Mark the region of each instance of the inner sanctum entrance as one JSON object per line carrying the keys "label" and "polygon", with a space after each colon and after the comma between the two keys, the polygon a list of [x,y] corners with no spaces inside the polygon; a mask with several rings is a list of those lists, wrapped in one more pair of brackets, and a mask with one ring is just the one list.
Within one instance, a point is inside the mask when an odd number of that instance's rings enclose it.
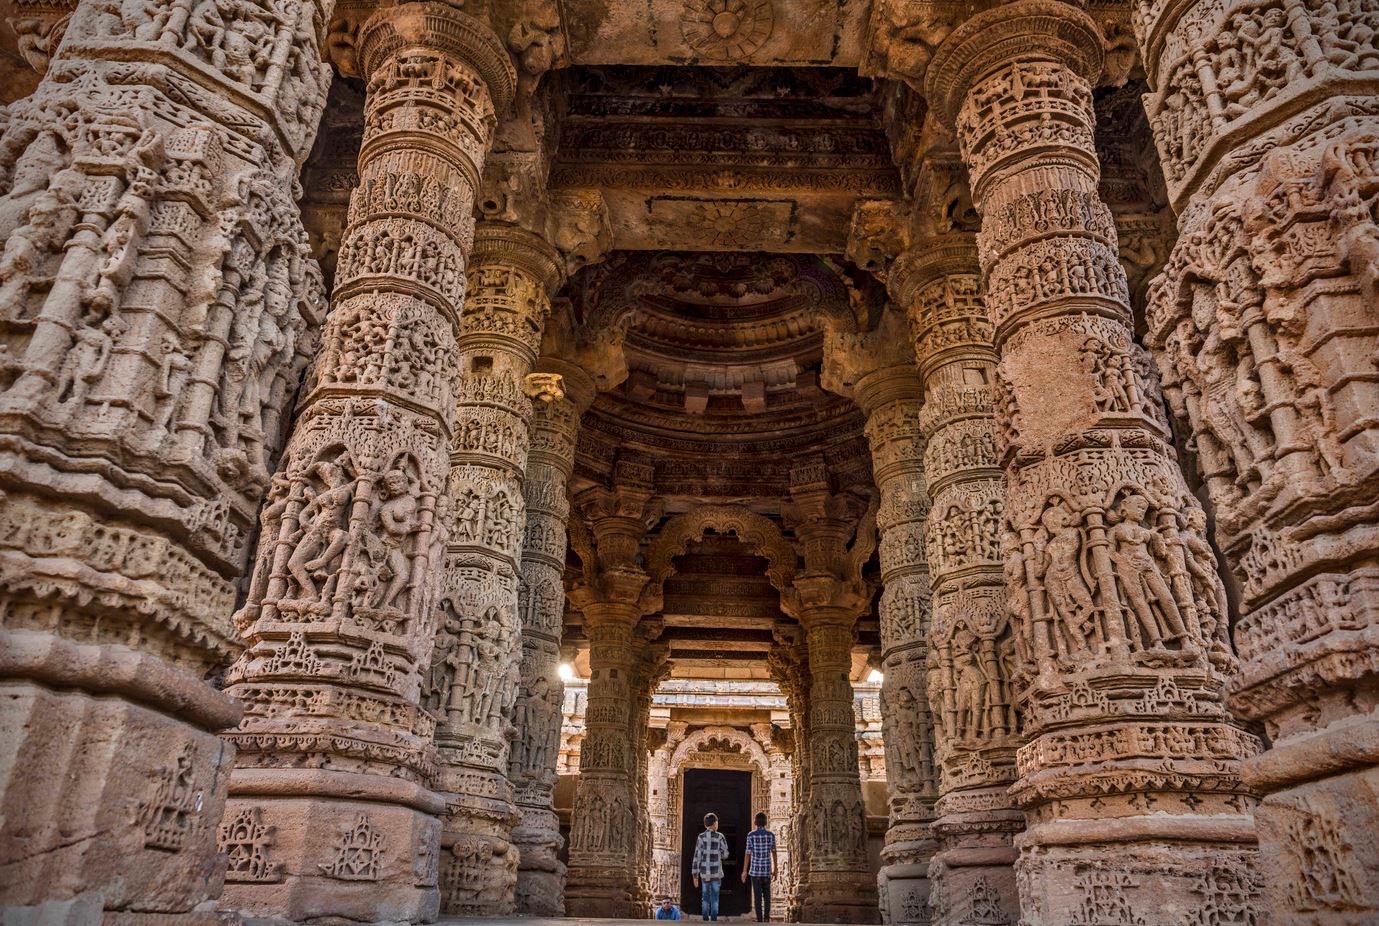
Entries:
{"label": "inner sanctum entrance", "polygon": [[724,880],[721,888],[719,917],[742,915],[750,910],[750,889],[740,881],[747,834],[751,828],[751,772],[713,769],[687,769],[684,773],[681,854],[681,908],[685,914],[701,915],[700,892],[694,885],[691,864],[698,835],[703,829],[703,819],[707,813],[715,813],[719,819],[719,830],[727,840],[730,855],[724,862]]}

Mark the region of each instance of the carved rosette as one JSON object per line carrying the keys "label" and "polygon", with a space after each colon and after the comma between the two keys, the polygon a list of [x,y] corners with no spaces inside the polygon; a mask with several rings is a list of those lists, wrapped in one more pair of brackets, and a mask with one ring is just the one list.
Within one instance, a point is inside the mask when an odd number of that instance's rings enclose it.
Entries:
{"label": "carved rosette", "polygon": [[[450,448],[449,496],[455,502],[433,664],[449,689],[433,696],[444,701],[437,739],[442,765],[440,783],[448,798],[442,843],[447,850],[442,867],[442,911],[465,915],[500,915],[513,912],[519,861],[511,830],[518,818],[508,777],[513,717],[524,690],[522,672],[528,654],[521,615],[522,551],[526,524],[523,476],[528,465],[534,382],[529,383],[552,293],[562,280],[559,254],[543,240],[515,226],[485,222],[478,227],[467,273],[468,289],[456,345],[459,369],[454,436]],[[479,575],[490,577],[483,586],[474,580]],[[550,689],[554,664],[546,669]]]}
{"label": "carved rosette", "polygon": [[[444,609],[440,581],[453,522],[448,450],[457,425],[458,337],[466,261],[472,244],[471,206],[495,108],[510,90],[505,53],[477,22],[441,4],[411,4],[380,12],[360,28],[359,47],[369,90],[357,188],[339,257],[332,311],[274,493],[262,515],[260,555],[246,605],[236,617],[250,645],[227,677],[230,692],[247,703],[246,719],[230,738],[241,750],[231,787],[231,810],[260,803],[264,822],[276,831],[286,885],[231,884],[226,894],[239,906],[292,918],[427,919],[437,914],[441,798],[430,790],[436,770],[434,705],[427,703],[438,678],[431,654]],[[473,582],[472,594],[495,596],[504,579],[487,570]],[[342,891],[334,881],[374,881],[367,893]]]}
{"label": "carved rosette", "polygon": [[1225,639],[1225,601],[1197,502],[1188,491],[1170,446],[1157,381],[1131,334],[1125,275],[1116,258],[1115,228],[1098,194],[1091,85],[1101,69],[1101,35],[1086,13],[1052,0],[1025,0],[974,17],[948,36],[925,77],[930,101],[956,128],[983,223],[977,248],[1000,362],[997,371],[1007,477],[1005,560],[1026,688],[1027,744],[1019,749],[1014,794],[1028,817],[1017,868],[1023,918],[1036,925],[1106,918],[1106,878],[1118,884],[1119,901],[1135,909],[1201,905],[1202,872],[1247,873],[1255,853],[1250,790],[1240,781],[1240,761],[1258,751],[1258,741],[1232,724],[1222,702],[1234,661]]}
{"label": "carved rosette", "polygon": [[927,526],[928,562],[933,581],[933,614],[928,631],[927,688],[941,777],[934,832],[940,847],[932,867],[931,905],[935,924],[962,923],[973,913],[967,898],[982,884],[985,908],[1014,919],[1019,913],[1011,838],[1025,823],[1006,792],[1015,776],[1015,755],[1020,729],[1016,692],[1017,636],[1006,608],[1006,588],[1000,539],[1006,487],[998,462],[994,396],[996,356],[982,293],[974,239],[955,233],[946,238],[926,241],[900,258],[892,269],[891,289],[906,308],[924,385],[925,404],[920,424],[927,439],[924,468],[934,499]]}
{"label": "carved rosette", "polygon": [[[206,28],[207,4],[192,4],[176,18],[171,5],[82,2],[44,33],[47,74],[34,94],[9,105],[0,134],[0,543],[0,671],[7,721],[0,762],[22,769],[37,755],[87,757],[81,773],[14,775],[1,790],[0,840],[9,851],[0,903],[63,918],[100,918],[102,908],[179,916],[215,896],[218,828],[231,752],[215,734],[238,721],[239,707],[208,683],[240,649],[230,614],[250,554],[248,539],[276,462],[293,393],[318,337],[325,299],[290,190],[317,129],[329,78],[318,54],[326,4],[239,3],[219,32]],[[225,54],[246,33],[256,37],[242,55]]]}
{"label": "carved rosette", "polygon": [[1376,337],[1379,128],[1379,20],[1372,5],[1305,1],[1211,2],[1135,3],[1135,27],[1152,88],[1145,102],[1178,218],[1179,237],[1164,274],[1151,286],[1147,322],[1175,425],[1192,435],[1194,458],[1214,505],[1215,538],[1238,582],[1240,616],[1233,633],[1242,663],[1230,703],[1238,716],[1265,724],[1271,748],[1244,764],[1245,780],[1266,795],[1257,812],[1267,905],[1279,917],[1357,922],[1379,917],[1379,876],[1358,851],[1379,824],[1372,786],[1379,750],[1354,744],[1375,741],[1379,723],[1362,704],[1376,685],[1375,628],[1379,623],[1379,523],[1373,503],[1379,492],[1379,341]]}

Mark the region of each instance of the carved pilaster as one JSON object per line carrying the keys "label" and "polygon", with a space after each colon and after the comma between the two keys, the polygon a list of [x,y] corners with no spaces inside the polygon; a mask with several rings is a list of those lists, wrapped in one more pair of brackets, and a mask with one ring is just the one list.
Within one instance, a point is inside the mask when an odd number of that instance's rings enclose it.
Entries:
{"label": "carved pilaster", "polygon": [[[445,618],[438,632],[433,664],[460,659],[436,737],[442,766],[438,785],[447,797],[441,878],[442,912],[467,915],[497,915],[513,912],[519,860],[511,829],[517,819],[508,773],[511,721],[523,688],[522,670],[527,656],[519,590],[526,524],[523,478],[527,466],[533,403],[552,400],[558,384],[533,371],[551,295],[561,279],[559,254],[537,236],[512,225],[480,223],[468,269],[468,291],[456,345],[461,373],[456,394],[457,417],[450,453],[449,495],[455,502],[454,525],[447,553],[440,605]],[[556,641],[547,640],[547,679],[554,678]],[[563,530],[558,554],[563,560]]]}
{"label": "carved pilaster", "polygon": [[1304,1],[1185,3],[1136,2],[1135,26],[1152,89],[1145,101],[1178,220],[1179,238],[1165,272],[1150,289],[1147,341],[1155,350],[1175,424],[1191,435],[1214,508],[1215,538],[1238,582],[1240,617],[1233,630],[1242,668],[1232,687],[1231,707],[1243,718],[1265,723],[1271,748],[1244,765],[1245,780],[1266,795],[1256,811],[1267,905],[1284,922],[1356,923],[1379,917],[1379,867],[1362,849],[1379,825],[1373,782],[1379,763],[1379,721],[1368,706],[1379,681],[1379,512],[1379,346],[1376,154],[1379,149],[1379,54],[1371,5]]}
{"label": "carved pilaster", "polygon": [[[180,915],[217,896],[224,867],[215,846],[234,750],[215,735],[239,720],[239,706],[209,684],[241,647],[230,617],[250,553],[248,541],[279,453],[292,395],[316,343],[325,297],[290,191],[316,131],[330,77],[317,52],[331,3],[240,4],[218,32],[168,0],[119,9],[89,0],[43,32],[30,60],[49,67],[36,93],[9,106],[0,136],[0,633],[0,698],[5,705],[0,764],[18,770],[0,788],[1,917],[52,917],[74,924],[100,922],[103,909]],[[250,827],[268,878],[276,877],[274,835]],[[255,34],[252,52],[230,59],[225,47],[245,31]]]}
{"label": "carved pilaster", "polygon": [[801,550],[804,566],[785,602],[804,628],[808,678],[805,735],[807,739],[807,796],[800,824],[809,862],[799,886],[800,915],[806,922],[877,922],[879,913],[866,851],[866,817],[860,781],[851,681],[851,651],[856,618],[869,604],[859,571],[875,547],[874,507],[863,512],[857,499],[830,491],[828,471],[822,461],[794,468],[791,473],[791,502],[784,511]]}
{"label": "carved pilaster", "polygon": [[571,602],[582,611],[589,643],[590,676],[585,740],[581,748],[579,780],[572,819],[566,906],[569,916],[644,917],[644,886],[638,878],[646,819],[641,800],[645,783],[640,698],[639,661],[645,642],[636,629],[643,612],[638,601],[649,577],[637,562],[640,545],[654,511],[651,467],[620,460],[615,470],[614,488],[595,487],[580,493],[574,502],[589,523],[593,549],[584,552],[596,562],[585,562],[587,580],[571,591]]}
{"label": "carved pilaster", "polygon": [[996,359],[989,322],[981,297],[975,243],[969,235],[955,234],[923,241],[896,261],[890,280],[895,297],[906,309],[924,383],[925,405],[917,420],[927,439],[924,471],[934,500],[926,534],[934,600],[926,678],[941,777],[934,832],[940,846],[932,867],[931,909],[934,924],[959,924],[979,914],[1016,920],[1019,914],[1011,837],[1025,822],[1006,792],[1014,778],[1019,725],[1014,687],[1017,667],[1016,636],[1007,611],[1000,538],[1006,486],[997,458],[993,393]]}
{"label": "carved pilaster", "polygon": [[515,730],[508,770],[521,820],[512,833],[521,854],[515,895],[518,913],[553,916],[564,914],[565,865],[557,857],[562,841],[553,804],[563,691],[558,671],[561,628],[565,600],[563,580],[570,506],[567,492],[580,416],[594,392],[581,370],[562,367],[566,374],[549,373],[544,380],[546,390],[534,398],[524,492],[526,511],[519,604],[522,640],[522,681],[514,721]]}
{"label": "carved pilaster", "polygon": [[1109,210],[1098,197],[1091,82],[1101,70],[1101,35],[1092,19],[1073,6],[1047,0],[1023,0],[973,17],[951,34],[930,63],[925,82],[931,104],[956,128],[983,226],[977,244],[997,352],[998,408],[1008,486],[1005,505],[1007,582],[1029,682],[1025,700],[1028,744],[1019,749],[1014,795],[1028,816],[1017,867],[1022,919],[1034,926],[1116,917],[1117,904],[1129,910],[1201,907],[1225,880],[1249,880],[1254,851],[1250,790],[1240,781],[1240,761],[1258,750],[1258,740],[1233,725],[1222,701],[1234,661],[1219,635],[1226,622],[1216,564],[1202,536],[1201,510],[1185,485],[1169,442],[1158,386],[1144,352],[1131,338],[1127,288]]}
{"label": "carved pilaster", "polygon": [[866,434],[871,449],[873,474],[880,498],[876,519],[883,589],[878,607],[881,634],[883,679],[881,692],[890,816],[878,881],[882,918],[891,923],[926,923],[930,889],[928,871],[935,847],[931,832],[938,782],[934,762],[934,728],[925,680],[930,614],[930,579],[923,532],[931,509],[923,462],[925,442],[922,429],[921,384],[899,311],[887,310],[876,330],[861,336],[831,336],[826,342],[826,383],[842,386],[867,415]]}
{"label": "carved pilaster", "polygon": [[[493,689],[460,699],[485,641],[470,631],[468,656],[432,663],[438,621],[453,629],[460,615],[437,603],[448,541],[462,536],[467,524],[451,515],[449,442],[457,430],[456,389],[463,389],[458,342],[467,261],[473,242],[471,207],[495,115],[511,94],[512,73],[505,53],[485,26],[444,4],[407,4],[381,11],[361,27],[358,44],[368,89],[359,171],[323,343],[285,455],[280,490],[263,514],[259,558],[246,605],[237,618],[250,645],[227,678],[230,692],[248,704],[246,720],[231,738],[242,750],[231,784],[230,814],[257,808],[274,832],[283,869],[282,884],[232,883],[225,893],[235,906],[294,919],[427,920],[437,915],[441,848],[437,814],[446,804],[431,788],[435,774],[434,715],[461,709],[499,717],[504,708]],[[516,592],[515,559],[504,573],[487,562],[472,571],[468,595],[497,608]]]}

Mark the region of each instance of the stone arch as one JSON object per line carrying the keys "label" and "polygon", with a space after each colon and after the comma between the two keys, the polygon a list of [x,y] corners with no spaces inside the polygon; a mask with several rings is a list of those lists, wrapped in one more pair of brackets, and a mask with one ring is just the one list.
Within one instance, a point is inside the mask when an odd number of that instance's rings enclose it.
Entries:
{"label": "stone arch", "polygon": [[764,772],[769,769],[770,761],[763,747],[749,734],[739,729],[723,726],[707,726],[699,729],[685,738],[676,748],[671,757],[668,768],[671,775],[677,774],[689,759],[692,752],[703,751],[702,747],[716,740],[722,740],[737,746],[742,753],[750,756],[756,765]]}
{"label": "stone arch", "polygon": [[773,586],[784,596],[789,593],[797,569],[798,553],[773,521],[743,506],[722,504],[701,506],[671,518],[661,529],[649,547],[645,559],[645,567],[650,579],[643,596],[644,611],[649,614],[661,609],[664,582],[675,570],[673,558],[687,552],[690,544],[701,539],[708,530],[733,534],[754,553],[768,560],[767,575]]}

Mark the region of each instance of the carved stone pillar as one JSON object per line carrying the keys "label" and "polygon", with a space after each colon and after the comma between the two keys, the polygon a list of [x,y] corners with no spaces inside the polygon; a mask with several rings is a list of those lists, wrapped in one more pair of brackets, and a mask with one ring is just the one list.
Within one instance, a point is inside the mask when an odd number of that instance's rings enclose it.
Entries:
{"label": "carved stone pillar", "polygon": [[566,907],[570,916],[633,917],[646,912],[635,905],[642,889],[637,883],[636,858],[638,784],[633,780],[635,761],[628,737],[633,709],[631,680],[634,671],[635,625],[640,616],[634,593],[632,602],[606,602],[584,606],[585,627],[590,643],[590,676],[585,738],[581,748],[579,782],[571,823],[570,874],[567,882]]}
{"label": "carved stone pillar", "polygon": [[867,831],[858,760],[851,678],[851,652],[856,618],[868,604],[859,569],[876,546],[872,508],[864,514],[854,508],[855,498],[831,492],[828,473],[822,461],[794,468],[791,473],[791,501],[784,512],[799,542],[805,566],[789,595],[787,605],[804,630],[809,675],[807,712],[808,766],[808,795],[804,823],[809,866],[800,885],[801,917],[806,922],[874,923],[879,920],[876,890],[866,852]]}
{"label": "carved stone pillar", "polygon": [[634,778],[636,792],[634,836],[636,840],[635,849],[636,894],[633,903],[638,910],[649,910],[652,904],[653,832],[650,795],[648,787],[651,756],[650,737],[650,716],[654,690],[669,670],[665,644],[655,645],[647,639],[660,634],[659,622],[644,621],[639,626],[639,638],[633,665],[633,707],[626,739],[632,749]]}
{"label": "carved stone pillar", "polygon": [[923,468],[934,503],[928,519],[928,561],[933,580],[933,614],[930,626],[927,685],[941,779],[934,832],[940,846],[932,867],[931,907],[936,925],[1019,917],[1011,837],[1025,826],[1007,791],[1014,778],[1019,729],[1013,685],[1017,661],[1014,631],[1007,610],[1000,538],[1006,486],[997,457],[993,395],[996,359],[991,327],[981,296],[975,241],[965,234],[920,242],[892,266],[890,288],[908,313],[926,400],[917,422],[928,439]]}
{"label": "carved stone pillar", "polygon": [[557,858],[562,842],[553,802],[564,690],[558,672],[564,603],[564,575],[569,511],[568,482],[574,463],[574,451],[580,416],[594,398],[593,384],[580,369],[560,364],[559,383],[548,379],[545,386],[558,388],[560,394],[535,399],[524,487],[526,514],[518,611],[522,630],[522,687],[517,703],[508,776],[515,789],[515,800],[521,819],[511,835],[520,852],[516,889],[517,913],[557,917],[564,914],[565,865]]}
{"label": "carved stone pillar", "polygon": [[[381,11],[361,27],[358,45],[369,87],[358,187],[354,193],[323,344],[288,447],[277,493],[263,513],[258,560],[246,607],[236,617],[250,645],[228,675],[229,692],[247,703],[245,720],[230,738],[241,748],[226,813],[233,850],[266,860],[227,888],[226,897],[237,907],[296,919],[425,920],[436,916],[441,798],[430,789],[436,769],[432,715],[422,707],[423,690],[436,687],[431,656],[441,610],[437,598],[452,518],[447,491],[448,445],[457,425],[458,336],[465,267],[473,239],[471,207],[495,113],[511,96],[513,75],[504,50],[487,28],[446,4],[407,4]],[[496,599],[501,576],[484,573],[472,593]],[[459,662],[469,671],[477,648]]]}
{"label": "carved stone pillar", "polygon": [[809,856],[808,881],[800,886],[803,920],[807,922],[877,922],[878,908],[866,853],[866,819],[859,774],[850,678],[854,615],[845,609],[822,605],[803,612],[810,673],[809,726],[809,800],[805,820]]}
{"label": "carved stone pillar", "polygon": [[[540,238],[516,226],[484,221],[478,228],[468,272],[468,290],[457,343],[461,367],[448,489],[455,506],[440,606],[443,614],[432,662],[447,689],[427,693],[443,715],[436,740],[442,765],[438,784],[447,801],[442,840],[441,891],[443,912],[464,915],[501,915],[513,911],[519,861],[510,830],[518,818],[507,776],[512,718],[521,687],[524,640],[518,612],[524,517],[523,476],[527,463],[532,402],[553,401],[560,390],[552,378],[532,375],[552,294],[562,277],[560,255]],[[451,674],[439,667],[454,664]]]}
{"label": "carved stone pillar", "polygon": [[584,563],[587,580],[571,590],[571,603],[582,612],[590,647],[590,676],[585,739],[581,748],[579,781],[572,817],[566,904],[568,916],[645,917],[644,886],[638,881],[645,815],[639,809],[646,771],[637,754],[644,741],[632,741],[638,715],[638,677],[645,639],[637,634],[642,611],[639,599],[648,579],[637,558],[648,520],[654,520],[652,467],[626,461],[617,462],[613,489],[597,487],[582,491],[574,502],[591,527],[577,549]]}
{"label": "carved stone pillar", "polygon": [[882,916],[889,923],[926,923],[930,889],[928,873],[935,846],[930,830],[938,785],[934,762],[934,731],[926,684],[930,591],[924,528],[930,507],[923,466],[924,441],[921,429],[921,383],[899,313],[887,310],[876,330],[861,336],[831,334],[826,342],[825,386],[850,395],[867,416],[866,433],[871,450],[873,476],[880,495],[877,522],[883,591],[878,608],[882,641],[882,710],[890,816],[878,882]]}
{"label": "carved stone pillar", "polygon": [[1250,791],[1240,780],[1240,761],[1258,750],[1258,740],[1233,725],[1222,701],[1234,661],[1217,636],[1226,618],[1215,562],[1202,536],[1202,510],[1186,488],[1168,439],[1158,387],[1143,350],[1132,341],[1126,285],[1109,211],[1098,197],[1091,84],[1101,69],[1101,34],[1087,13],[1053,0],[1022,0],[975,16],[949,34],[925,76],[928,99],[956,129],[982,220],[978,249],[1000,363],[998,421],[1005,431],[1008,605],[1022,637],[1029,742],[1019,750],[1014,795],[1027,814],[1028,828],[1017,840],[1021,917],[1031,925],[1110,920],[1151,909],[1166,922],[1207,906],[1241,915],[1250,906],[1254,844]]}
{"label": "carved stone pillar", "polygon": [[782,876],[784,901],[780,908],[787,922],[800,920],[801,888],[808,870],[808,849],[807,845],[809,776],[808,771],[808,665],[799,627],[792,625],[787,628],[779,626],[774,633],[776,645],[768,652],[768,667],[786,699],[791,725],[789,731],[781,731],[780,739],[785,742],[791,783],[788,807],[777,830],[777,841],[789,854],[790,864]]}
{"label": "carved stone pillar", "polygon": [[1379,299],[1376,158],[1379,142],[1376,18],[1372,4],[1290,2],[1136,3],[1135,27],[1153,91],[1145,100],[1181,232],[1165,273],[1151,289],[1147,325],[1176,423],[1189,433],[1214,507],[1216,539],[1238,583],[1239,620],[1233,634],[1242,665],[1230,702],[1238,716],[1265,724],[1271,748],[1244,764],[1245,781],[1265,795],[1256,812],[1266,904],[1280,923],[1358,924],[1379,918],[1379,856],[1372,833],[1379,831],[1379,720],[1372,709],[1379,680],[1379,518],[1373,502],[1379,493]]}
{"label": "carved stone pillar", "polygon": [[[66,35],[36,93],[10,105],[0,141],[0,613],[0,766],[7,770],[0,785],[0,917],[19,922],[33,914],[73,924],[100,922],[103,913],[185,914],[218,895],[226,865],[215,846],[234,749],[215,735],[239,720],[239,706],[209,684],[240,648],[231,617],[254,523],[282,442],[282,422],[318,336],[324,292],[290,192],[316,131],[330,77],[317,52],[330,3],[238,6],[220,32],[205,29],[172,2],[138,4],[118,15],[104,2],[73,5]],[[230,28],[255,33],[253,53],[227,61]]]}

